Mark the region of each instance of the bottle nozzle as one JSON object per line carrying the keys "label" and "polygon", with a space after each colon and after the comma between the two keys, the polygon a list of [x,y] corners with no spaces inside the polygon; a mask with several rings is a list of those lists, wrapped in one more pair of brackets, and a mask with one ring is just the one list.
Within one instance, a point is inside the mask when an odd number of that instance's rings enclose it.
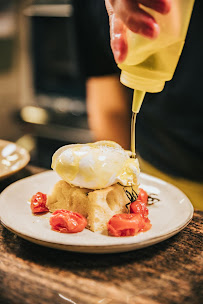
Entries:
{"label": "bottle nozzle", "polygon": [[132,106],[132,110],[134,113],[138,113],[142,104],[144,97],[146,92],[138,90],[134,90],[133,101]]}

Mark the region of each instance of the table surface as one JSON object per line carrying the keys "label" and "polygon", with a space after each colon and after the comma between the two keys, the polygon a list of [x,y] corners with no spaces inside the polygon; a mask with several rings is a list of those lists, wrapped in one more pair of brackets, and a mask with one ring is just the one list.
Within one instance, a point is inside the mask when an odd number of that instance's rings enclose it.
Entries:
{"label": "table surface", "polygon": [[[203,212],[196,211],[192,221],[182,232],[163,242],[140,250],[116,254],[85,254],[62,251],[45,247],[31,243],[15,235],[0,225],[0,304],[42,304],[46,303],[57,304],[65,303],[76,304],[160,304],[170,303],[197,304],[203,303],[202,282],[203,257],[202,252],[202,226]],[[23,170],[8,179],[0,181],[0,191],[16,180],[44,171],[43,169],[28,166]]]}

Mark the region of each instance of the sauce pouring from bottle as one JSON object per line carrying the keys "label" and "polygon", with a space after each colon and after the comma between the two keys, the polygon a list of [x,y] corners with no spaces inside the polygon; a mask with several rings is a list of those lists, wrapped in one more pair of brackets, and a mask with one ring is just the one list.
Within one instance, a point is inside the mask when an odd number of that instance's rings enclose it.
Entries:
{"label": "sauce pouring from bottle", "polygon": [[134,90],[133,100],[132,109],[131,127],[131,146],[132,158],[136,158],[136,118],[137,114],[139,111],[143,100],[145,95],[145,93],[144,91]]}
{"label": "sauce pouring from bottle", "polygon": [[164,16],[148,8],[144,8],[148,12],[157,20],[160,28],[160,32],[157,38],[152,40],[132,32],[128,28],[126,31],[126,36],[128,47],[127,55],[123,62],[118,64],[118,66],[121,70],[121,75],[120,79],[121,83],[130,88],[134,89],[134,92],[132,108],[131,133],[131,145],[132,157],[136,158],[136,115],[139,111],[146,92],[155,93],[162,91],[166,82],[171,80],[175,71],[177,64],[183,48],[188,27],[194,3],[194,0],[174,0],[169,13]]}

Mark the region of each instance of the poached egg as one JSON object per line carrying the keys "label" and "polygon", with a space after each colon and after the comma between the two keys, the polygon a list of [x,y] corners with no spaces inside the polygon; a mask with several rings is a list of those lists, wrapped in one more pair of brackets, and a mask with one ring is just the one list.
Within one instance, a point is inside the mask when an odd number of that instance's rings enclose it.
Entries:
{"label": "poached egg", "polygon": [[97,141],[99,142],[84,144],[77,144],[67,145],[60,148],[55,152],[52,158],[52,168],[61,178],[71,185],[83,188],[96,189],[100,189],[105,188],[114,184],[119,183],[124,186],[131,186],[139,184],[139,173],[140,173],[138,160],[134,158],[130,158],[130,153],[126,151],[118,144],[112,141]]}

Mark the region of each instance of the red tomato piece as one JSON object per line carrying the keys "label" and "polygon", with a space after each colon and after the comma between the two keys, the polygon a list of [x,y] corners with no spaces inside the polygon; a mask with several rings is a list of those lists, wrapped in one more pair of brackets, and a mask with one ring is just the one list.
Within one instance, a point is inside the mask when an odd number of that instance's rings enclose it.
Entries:
{"label": "red tomato piece", "polygon": [[133,236],[139,232],[143,229],[144,229],[145,223],[144,219],[143,218],[140,214],[136,214],[133,213],[129,214],[117,214],[112,217],[109,221],[107,225],[108,231],[110,235],[118,237],[123,236]]}
{"label": "red tomato piece", "polygon": [[59,209],[55,211],[50,218],[50,224],[53,230],[58,231],[62,233],[75,233],[80,232],[86,227],[87,223],[87,221],[85,217],[79,213],[63,209]]}
{"label": "red tomato piece", "polygon": [[148,202],[148,195],[146,191],[141,188],[139,190],[139,194],[137,200],[141,200],[143,203],[147,204]]}
{"label": "red tomato piece", "polygon": [[144,232],[149,230],[152,226],[152,225],[149,219],[147,217],[145,220],[145,224],[143,228],[140,230]]}
{"label": "red tomato piece", "polygon": [[36,194],[32,196],[31,201],[31,209],[33,213],[38,213],[47,212],[49,211],[47,207],[46,208],[47,195],[40,192],[37,192]]}
{"label": "red tomato piece", "polygon": [[131,203],[130,206],[130,213],[140,214],[143,218],[147,218],[148,216],[148,208],[147,208],[145,203],[142,201],[138,199],[137,200]]}

